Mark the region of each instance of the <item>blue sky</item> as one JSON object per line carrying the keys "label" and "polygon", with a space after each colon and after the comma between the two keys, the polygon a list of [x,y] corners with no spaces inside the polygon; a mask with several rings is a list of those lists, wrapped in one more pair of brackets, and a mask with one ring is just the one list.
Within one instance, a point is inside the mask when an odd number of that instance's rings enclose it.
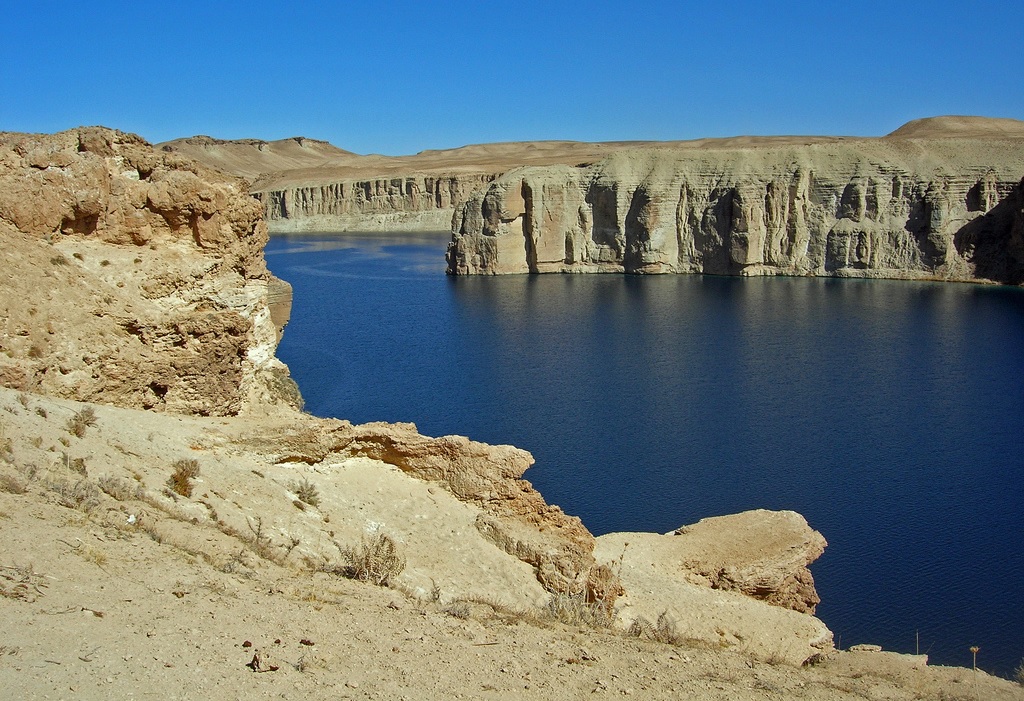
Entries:
{"label": "blue sky", "polygon": [[83,124],[100,124],[138,133],[152,142],[196,134],[228,138],[316,137],[360,153],[402,154],[493,141],[556,139],[586,140],[682,139],[743,134],[884,134],[913,118],[946,114],[973,114],[1024,119],[1024,4],[1005,2],[744,2],[535,2],[531,0],[437,4],[428,2],[274,3],[95,1],[18,3],[4,11],[5,36],[0,45],[0,130],[52,132]]}

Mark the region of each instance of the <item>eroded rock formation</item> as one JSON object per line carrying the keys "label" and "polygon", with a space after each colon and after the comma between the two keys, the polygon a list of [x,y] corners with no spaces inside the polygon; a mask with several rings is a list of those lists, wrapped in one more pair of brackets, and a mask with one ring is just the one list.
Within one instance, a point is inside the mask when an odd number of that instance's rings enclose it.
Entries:
{"label": "eroded rock formation", "polygon": [[[226,415],[294,393],[287,369],[274,356],[278,335],[268,307],[268,289],[273,280],[262,257],[267,235],[259,203],[246,194],[235,179],[209,171],[177,155],[156,152],[139,137],[103,128],[82,128],[50,136],[11,134],[0,135],[0,232],[4,239],[6,276],[0,301],[4,325],[0,346],[0,382],[5,386],[79,400],[202,415]],[[278,289],[278,319],[286,319],[287,295]]]}
{"label": "eroded rock formation", "polygon": [[439,484],[461,501],[480,508],[474,527],[488,540],[515,558],[534,566],[537,578],[547,591],[583,595],[590,601],[601,601],[611,607],[622,591],[617,578],[593,559],[595,539],[578,518],[566,514],[557,506],[548,504],[522,475],[535,462],[530,452],[511,446],[479,443],[462,436],[429,437],[420,435],[413,424],[372,423],[353,426],[346,421],[310,420],[287,431],[253,435],[250,444],[266,452],[278,464],[294,462],[316,465],[341,457],[365,457],[396,467],[409,476]]}
{"label": "eroded rock formation", "polygon": [[674,148],[621,150],[590,167],[534,167],[512,170],[469,198],[453,222],[453,235],[448,254],[448,272],[455,275],[536,272],[702,273],[737,275],[814,275],[995,281],[1013,284],[1024,283],[1024,221],[1021,214],[1024,138],[1023,128],[1015,135],[961,138],[911,138],[895,134],[879,139],[793,140],[737,145],[730,140]]}
{"label": "eroded rock formation", "polygon": [[831,649],[831,634],[821,621],[811,615],[819,601],[808,565],[819,557],[827,544],[823,536],[809,527],[804,518],[795,512],[756,510],[734,515],[708,518],[665,535],[650,533],[610,533],[597,538],[596,559],[619,575],[627,592],[618,614],[629,623],[639,618],[652,622],[665,611],[681,634],[704,640],[719,636],[724,644],[743,646],[760,657],[776,655],[798,665]]}

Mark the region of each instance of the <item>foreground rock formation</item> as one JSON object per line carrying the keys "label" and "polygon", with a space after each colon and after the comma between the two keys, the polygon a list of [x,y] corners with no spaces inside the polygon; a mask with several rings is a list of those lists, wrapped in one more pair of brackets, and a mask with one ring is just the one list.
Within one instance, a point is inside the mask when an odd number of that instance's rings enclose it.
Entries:
{"label": "foreground rock formation", "polygon": [[545,272],[703,273],[737,275],[812,275],[1024,282],[1024,122],[946,117],[913,123],[883,138],[781,138],[708,140],[669,147],[619,150],[592,166],[513,169],[469,199],[455,218],[448,257],[449,273],[458,275]]}
{"label": "foreground rock formation", "polygon": [[[593,562],[593,538],[579,521],[550,506],[520,477],[534,459],[524,451],[475,443],[459,437],[432,439],[420,436],[413,426],[372,425],[360,428],[294,413],[300,398],[285,366],[274,355],[281,327],[287,320],[290,289],[267,272],[262,252],[268,238],[259,205],[236,180],[166,151],[156,151],[137,136],[100,128],[84,128],[50,136],[6,134],[0,140],[0,228],[10,272],[0,282],[0,300],[6,325],[0,346],[0,385],[19,391],[130,408],[199,416],[245,415],[253,427],[264,425],[254,415],[284,413],[289,430],[253,430],[252,447],[271,442],[274,452],[287,449],[279,461],[321,465],[344,456],[369,458],[382,467],[398,466],[408,474],[444,485],[456,498],[474,505],[476,536],[534,568],[535,591],[524,599],[536,605],[539,590],[585,595],[612,603],[619,590],[615,580]],[[235,509],[223,504],[213,507],[222,522]],[[307,552],[308,557],[326,558],[327,552]],[[335,546],[321,535],[317,537],[329,550]],[[244,520],[230,526],[244,533]]]}
{"label": "foreground rock formation", "polygon": [[274,284],[287,309],[287,290],[268,273],[262,254],[268,237],[259,206],[235,181],[174,155],[157,153],[137,136],[98,128],[86,128],[49,136],[0,134],[0,234],[4,241],[6,276],[0,303],[4,326],[0,344],[0,385],[72,399],[204,415],[234,414],[251,407],[297,397],[285,367],[274,355],[278,335],[267,306],[268,289]]}
{"label": "foreground rock formation", "polygon": [[[719,640],[720,645],[748,649],[751,645],[760,653],[795,665],[828,653],[832,647],[832,634],[821,621],[811,616],[819,600],[808,566],[823,553],[826,543],[821,534],[811,529],[798,513],[757,510],[729,516],[709,518],[666,535],[650,533],[612,533],[597,538],[597,560],[619,573],[626,593],[619,603],[619,615],[625,624],[649,626],[659,619],[671,621],[678,635],[698,640]],[[773,605],[764,608],[760,601]]]}

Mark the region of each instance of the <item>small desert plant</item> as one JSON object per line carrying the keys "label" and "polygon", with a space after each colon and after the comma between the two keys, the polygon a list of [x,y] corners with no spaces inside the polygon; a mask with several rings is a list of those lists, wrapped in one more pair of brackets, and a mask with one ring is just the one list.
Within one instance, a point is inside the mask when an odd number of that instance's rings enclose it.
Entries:
{"label": "small desert plant", "polygon": [[87,428],[96,424],[96,416],[93,408],[86,406],[69,419],[67,425],[68,431],[74,435],[80,438],[84,436]]}
{"label": "small desert plant", "polygon": [[659,615],[656,624],[651,624],[649,620],[642,616],[635,618],[628,629],[626,634],[640,638],[647,638],[659,642],[672,645],[680,645],[686,641],[685,637],[679,633],[675,624],[665,611]]}
{"label": "small desert plant", "polygon": [[107,556],[103,551],[89,546],[87,546],[76,552],[84,559],[89,562],[91,562],[101,568],[107,563]]}
{"label": "small desert plant", "polygon": [[317,507],[320,502],[319,493],[315,485],[304,478],[302,482],[294,481],[290,484],[289,488],[298,498],[302,502],[311,506]]}
{"label": "small desert plant", "polygon": [[87,512],[92,510],[100,504],[100,497],[101,493],[98,487],[93,483],[83,479],[74,483],[63,481],[58,481],[47,483],[47,488],[56,495],[59,504],[68,508],[76,508]]}
{"label": "small desert plant", "polygon": [[168,485],[172,491],[187,498],[192,496],[193,488],[193,481],[199,474],[199,463],[194,459],[179,459],[173,465],[174,470],[168,480]]}
{"label": "small desert plant", "polygon": [[16,476],[9,474],[0,475],[0,492],[4,492],[12,494],[25,494],[28,490],[26,483]]}
{"label": "small desert plant", "polygon": [[104,476],[99,478],[98,485],[101,490],[113,498],[119,501],[125,501],[131,499],[136,498],[139,492],[142,488],[138,485],[131,482],[123,478],[110,476]]}
{"label": "small desert plant", "polygon": [[54,265],[68,265],[69,261],[62,255],[58,255],[50,258],[50,263]]}
{"label": "small desert plant", "polygon": [[370,582],[379,586],[386,586],[404,570],[406,562],[404,557],[399,553],[397,545],[393,539],[384,533],[377,532],[364,539],[360,546],[344,548],[341,553],[347,562],[345,566],[335,571],[339,574],[354,579]]}
{"label": "small desert plant", "polygon": [[76,458],[72,458],[66,453],[63,454],[67,468],[83,476],[87,476],[87,469],[84,458],[80,457]]}
{"label": "small desert plant", "polygon": [[469,602],[462,600],[457,600],[448,604],[444,609],[445,613],[455,618],[463,620],[469,619],[472,614],[472,607]]}
{"label": "small desert plant", "polygon": [[1024,659],[1022,659],[1020,664],[1015,668],[1013,675],[1013,680],[1017,682],[1019,685],[1024,686]]}
{"label": "small desert plant", "polygon": [[569,625],[596,628],[606,628],[610,626],[613,618],[612,613],[604,603],[599,601],[588,601],[586,595],[580,594],[554,593],[548,601],[545,607],[545,612],[549,618]]}

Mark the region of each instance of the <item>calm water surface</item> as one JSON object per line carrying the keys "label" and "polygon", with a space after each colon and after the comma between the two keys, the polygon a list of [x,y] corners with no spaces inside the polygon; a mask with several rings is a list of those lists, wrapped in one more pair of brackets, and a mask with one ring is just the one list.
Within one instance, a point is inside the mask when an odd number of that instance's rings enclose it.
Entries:
{"label": "calm water surface", "polygon": [[274,236],[267,250],[270,268],[295,286],[295,307],[278,354],[291,368],[312,413],[353,420],[413,421],[427,435],[457,433],[490,443],[508,443],[530,450],[538,462],[526,475],[549,501],[580,517],[595,534],[633,530],[664,532],[701,518],[755,508],[797,510],[830,541],[828,550],[812,567],[823,602],[817,610],[843,647],[869,641],[902,652],[928,652],[933,663],[971,665],[970,646],[979,644],[978,667],[1008,676],[1024,655],[1024,456],[1024,290],[983,286],[889,281],[671,276],[568,275],[449,278],[443,274],[445,234]]}

